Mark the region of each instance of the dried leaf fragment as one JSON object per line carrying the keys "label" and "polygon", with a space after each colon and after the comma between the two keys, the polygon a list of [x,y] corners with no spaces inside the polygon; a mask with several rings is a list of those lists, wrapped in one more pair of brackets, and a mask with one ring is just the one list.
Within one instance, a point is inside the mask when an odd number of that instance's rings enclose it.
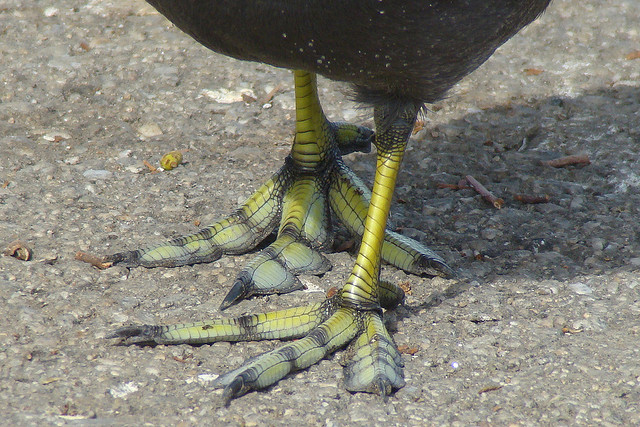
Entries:
{"label": "dried leaf fragment", "polygon": [[32,256],[32,251],[30,247],[26,243],[19,240],[14,240],[16,241],[11,242],[3,252],[3,255],[13,257],[23,261],[29,261]]}
{"label": "dried leaf fragment", "polygon": [[550,197],[547,193],[543,196],[537,196],[517,194],[515,196],[514,194],[514,199],[524,204],[534,204],[547,203],[550,201]]}
{"label": "dried leaf fragment", "polygon": [[425,127],[425,121],[423,120],[416,120],[413,131],[412,130],[412,135],[415,135]]}
{"label": "dried leaf fragment", "polygon": [[404,292],[407,295],[412,295],[412,289],[411,285],[409,281],[403,281],[405,282],[400,282],[398,285]]}
{"label": "dried leaf fragment", "polygon": [[75,259],[84,262],[88,263],[99,269],[105,269],[110,267],[114,264],[111,262],[105,262],[103,257],[100,257],[80,251],[78,251],[75,256]]}
{"label": "dried leaf fragment", "polygon": [[455,184],[445,183],[438,183],[436,184],[437,188],[444,189],[459,190],[472,188],[470,186],[466,185],[465,181],[463,179],[462,183]]}
{"label": "dried leaf fragment", "polygon": [[526,75],[536,76],[541,74],[545,71],[544,70],[533,68],[528,68],[523,70]]}
{"label": "dried leaf fragment", "polygon": [[403,354],[414,355],[419,351],[419,348],[416,346],[401,345],[397,347],[399,353]]}
{"label": "dried leaf fragment", "polygon": [[588,165],[591,163],[589,157],[586,155],[570,155],[568,156],[562,157],[547,161],[543,162],[543,164],[557,168],[573,165]]}
{"label": "dried leaf fragment", "polygon": [[629,53],[625,56],[625,59],[628,60],[640,59],[640,50],[636,50]]}
{"label": "dried leaf fragment", "polygon": [[336,295],[339,291],[340,290],[336,287],[332,287],[328,289],[326,295],[327,298],[330,298]]}

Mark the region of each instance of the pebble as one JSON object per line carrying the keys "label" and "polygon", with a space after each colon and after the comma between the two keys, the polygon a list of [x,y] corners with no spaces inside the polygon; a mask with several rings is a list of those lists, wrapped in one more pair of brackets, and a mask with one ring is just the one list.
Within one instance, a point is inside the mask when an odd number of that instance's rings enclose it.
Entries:
{"label": "pebble", "polygon": [[52,17],[57,15],[59,13],[59,9],[55,7],[46,7],[43,12],[44,16],[48,17]]}
{"label": "pebble", "polygon": [[62,140],[66,140],[71,138],[71,135],[69,133],[62,131],[50,131],[43,135],[43,139],[50,142],[58,142]]}
{"label": "pebble", "polygon": [[109,393],[115,398],[127,398],[128,395],[135,392],[139,389],[137,384],[133,382],[126,382],[128,383],[123,383],[109,390]]}
{"label": "pebble", "polygon": [[126,167],[125,166],[125,170],[132,173],[137,174],[141,173],[142,172],[146,169],[145,167],[137,165],[130,165]]}
{"label": "pebble", "polygon": [[89,169],[84,172],[83,175],[85,178],[99,180],[105,180],[111,178],[113,175],[113,173],[109,171],[105,170],[99,170]]}
{"label": "pebble", "polygon": [[569,288],[579,295],[590,295],[594,292],[593,291],[590,287],[585,284],[580,282],[576,282],[576,283],[569,284]]}
{"label": "pebble", "polygon": [[585,199],[581,196],[575,196],[571,201],[569,207],[570,210],[580,210],[584,208]]}
{"label": "pebble", "polygon": [[498,233],[496,229],[490,228],[486,228],[488,229],[484,229],[481,231],[481,235],[484,239],[489,240],[494,240]]}
{"label": "pebble", "polygon": [[162,135],[163,132],[157,123],[149,122],[142,125],[138,128],[138,132],[140,136],[146,138],[150,138]]}
{"label": "pebble", "polygon": [[202,94],[207,97],[212,99],[218,103],[225,104],[229,104],[237,102],[243,102],[246,97],[256,98],[255,93],[251,89],[231,90],[223,88],[221,88],[214,90],[202,90]]}
{"label": "pebble", "polygon": [[79,163],[80,161],[79,157],[77,156],[73,156],[64,160],[64,163],[70,165],[75,165]]}

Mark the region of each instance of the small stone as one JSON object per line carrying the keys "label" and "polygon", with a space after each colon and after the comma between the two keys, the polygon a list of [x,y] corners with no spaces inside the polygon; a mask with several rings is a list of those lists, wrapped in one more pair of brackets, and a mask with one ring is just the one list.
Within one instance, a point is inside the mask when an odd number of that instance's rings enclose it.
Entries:
{"label": "small stone", "polygon": [[492,228],[486,228],[488,229],[484,229],[481,231],[481,235],[484,239],[489,240],[494,240],[497,235],[497,230],[496,230]]}
{"label": "small stone", "polygon": [[136,165],[130,165],[126,167],[125,166],[125,170],[131,173],[138,174],[147,169],[142,166]]}
{"label": "small stone", "polygon": [[603,238],[595,237],[591,239],[590,243],[592,248],[597,251],[601,251],[603,250],[605,245],[605,241]]}
{"label": "small stone", "polygon": [[109,390],[110,394],[115,398],[122,398],[126,399],[128,395],[139,390],[138,385],[133,382],[126,382],[128,383],[123,383]]}
{"label": "small stone", "polygon": [[569,206],[570,210],[580,210],[584,208],[585,199],[581,196],[575,196],[571,201]]}
{"label": "small stone", "polygon": [[103,180],[111,178],[113,174],[109,171],[105,170],[97,170],[89,169],[84,172],[83,175],[85,178],[99,180]]}
{"label": "small stone", "polygon": [[162,135],[163,133],[158,124],[151,122],[142,125],[137,129],[141,137],[150,138]]}
{"label": "small stone", "polygon": [[579,295],[590,295],[594,292],[593,291],[590,287],[585,284],[580,282],[576,282],[569,285],[569,288]]}
{"label": "small stone", "polygon": [[55,7],[46,7],[43,12],[45,17],[51,17],[55,16],[59,13],[59,9]]}
{"label": "small stone", "polygon": [[52,142],[58,142],[72,138],[71,137],[71,136],[68,132],[54,130],[49,132],[45,133],[42,138],[47,141]]}
{"label": "small stone", "polygon": [[64,164],[65,163],[69,165],[75,165],[79,163],[80,161],[79,157],[77,156],[72,156],[74,157],[70,157],[64,160]]}
{"label": "small stone", "polygon": [[256,98],[255,93],[251,89],[231,90],[222,88],[215,90],[203,90],[202,93],[205,96],[212,99],[218,103],[225,104],[229,104],[237,102],[242,102],[248,98]]}

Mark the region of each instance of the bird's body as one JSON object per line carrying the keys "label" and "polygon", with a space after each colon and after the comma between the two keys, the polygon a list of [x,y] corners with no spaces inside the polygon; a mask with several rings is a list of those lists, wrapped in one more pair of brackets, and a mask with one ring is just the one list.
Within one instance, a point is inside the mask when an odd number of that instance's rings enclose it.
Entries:
{"label": "bird's body", "polygon": [[449,0],[427,1],[387,0],[281,0],[273,1],[251,0],[147,0],[181,29],[212,50],[235,58],[261,62],[280,67],[317,73],[329,78],[354,83],[363,99],[383,102],[387,99],[411,99],[423,102],[436,102],[458,81],[481,65],[499,46],[543,11],[551,0]]}
{"label": "bird's body", "polygon": [[[420,243],[385,229],[396,178],[415,120],[424,103],[438,100],[459,80],[482,64],[499,46],[541,13],[551,0],[147,0],[177,26],[210,49],[243,60],[257,61],[294,70],[296,105],[296,133],[291,152],[283,167],[232,215],[194,234],[153,247],[111,255],[104,260],[129,266],[175,266],[213,261],[222,255],[251,251],[276,228],[278,237],[246,265],[221,304],[221,310],[251,295],[291,292],[304,287],[296,276],[302,273],[323,274],[331,265],[321,252],[330,247],[332,222],[339,221],[361,242],[354,267],[339,292],[322,303],[258,315],[171,326],[133,326],[120,329],[113,336],[160,343],[196,343],[266,339],[302,338],[254,359],[217,380],[227,401],[250,390],[267,387],[294,370],[306,368],[349,342],[349,360],[344,369],[347,390],[368,391],[386,395],[404,385],[402,359],[383,323],[382,310],[394,308],[404,298],[401,288],[379,280],[380,264],[383,260],[410,273],[449,276],[453,273],[444,260]],[[315,73],[353,84],[359,100],[373,105],[376,131],[342,123],[330,123],[325,117],[317,97]],[[340,154],[372,143],[377,147],[376,175],[371,193],[341,160]]]}

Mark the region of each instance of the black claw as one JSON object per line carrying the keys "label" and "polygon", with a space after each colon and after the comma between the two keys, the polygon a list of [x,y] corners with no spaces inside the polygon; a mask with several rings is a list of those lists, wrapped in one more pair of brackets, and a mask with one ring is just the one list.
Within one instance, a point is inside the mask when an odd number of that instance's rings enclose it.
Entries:
{"label": "black claw", "polygon": [[243,272],[239,276],[234,283],[232,287],[225,297],[220,306],[221,311],[225,310],[239,301],[248,297],[251,295],[250,288],[251,278]]}
{"label": "black claw", "polygon": [[432,276],[439,276],[444,278],[451,279],[457,277],[457,273],[452,268],[448,266],[445,262],[422,255],[416,262],[420,270],[425,274]]}
{"label": "black claw", "polygon": [[225,386],[222,397],[224,402],[224,406],[229,406],[231,400],[245,393],[245,388],[244,379],[242,375],[237,375],[232,382]]}
{"label": "black claw", "polygon": [[374,392],[382,397],[384,403],[387,403],[389,395],[391,394],[392,388],[387,379],[382,377],[378,377],[377,381],[374,386],[375,390]]}
{"label": "black claw", "polygon": [[[338,139],[338,147],[339,151],[342,156],[355,152],[370,153],[372,144],[374,142],[375,132],[367,127],[361,126],[357,126],[357,137],[348,139],[349,140]],[[336,129],[344,123],[337,122],[333,124]]]}
{"label": "black claw", "polygon": [[116,330],[112,333],[106,336],[105,339],[120,338],[139,338],[151,341],[160,334],[161,326],[147,325],[133,325],[131,326],[123,327]]}
{"label": "black claw", "polygon": [[114,254],[104,256],[104,262],[110,262],[114,265],[120,265],[126,267],[136,267],[140,265],[140,253],[137,251],[127,251]]}
{"label": "black claw", "polygon": [[391,310],[395,308],[404,303],[405,297],[405,292],[398,286],[389,282],[380,281],[379,302],[380,306],[386,310]]}

